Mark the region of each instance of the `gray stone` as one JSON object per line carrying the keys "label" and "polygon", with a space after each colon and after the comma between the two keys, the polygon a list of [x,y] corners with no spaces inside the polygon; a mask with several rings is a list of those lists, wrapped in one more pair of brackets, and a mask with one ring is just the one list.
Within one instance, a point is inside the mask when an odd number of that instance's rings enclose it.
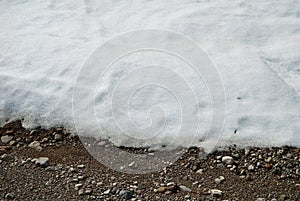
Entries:
{"label": "gray stone", "polygon": [[225,180],[226,179],[222,176],[221,176],[217,178],[216,177],[215,181],[218,185],[219,184]]}
{"label": "gray stone", "polygon": [[29,147],[37,150],[40,151],[42,150],[42,147],[40,146],[40,142],[36,141],[31,142],[28,146]]}
{"label": "gray stone", "polygon": [[256,168],[252,165],[249,165],[248,168],[249,171],[252,171]]}
{"label": "gray stone", "polygon": [[7,200],[11,200],[14,199],[14,195],[10,193],[7,193],[5,196],[5,197]]}
{"label": "gray stone", "polygon": [[264,198],[257,198],[256,201],[266,201],[266,199]]}
{"label": "gray stone", "polygon": [[32,159],[34,160],[36,165],[42,167],[48,167],[49,165],[49,158],[47,157],[40,157],[36,159]]}
{"label": "gray stone", "polygon": [[191,192],[192,190],[189,188],[183,185],[180,185],[179,188],[181,191],[187,192]]}
{"label": "gray stone", "polygon": [[77,168],[81,169],[85,168],[85,165],[81,164],[76,166],[78,167]]}
{"label": "gray stone", "polygon": [[230,165],[234,164],[234,159],[230,156],[226,156],[222,157],[222,162],[228,165]]}
{"label": "gray stone", "polygon": [[5,135],[1,137],[1,142],[4,144],[6,144],[10,142],[13,138],[13,136],[9,135]]}
{"label": "gray stone", "polygon": [[56,141],[61,141],[62,139],[62,135],[60,134],[56,134],[55,133],[54,138]]}
{"label": "gray stone", "polygon": [[78,195],[84,195],[85,193],[84,189],[80,189],[78,192]]}
{"label": "gray stone", "polygon": [[127,190],[121,190],[119,193],[120,197],[123,199],[128,200],[132,198],[133,194],[131,191]]}
{"label": "gray stone", "polygon": [[222,191],[217,189],[211,189],[210,192],[211,192],[211,196],[216,197],[221,197],[222,195]]}

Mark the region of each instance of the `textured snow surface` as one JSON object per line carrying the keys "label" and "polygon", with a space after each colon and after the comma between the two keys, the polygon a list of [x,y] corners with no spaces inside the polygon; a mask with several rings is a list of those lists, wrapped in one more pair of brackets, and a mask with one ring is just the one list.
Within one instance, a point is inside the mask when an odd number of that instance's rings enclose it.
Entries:
{"label": "textured snow surface", "polygon": [[[169,30],[183,34],[197,42],[208,54],[215,64],[223,81],[226,94],[226,117],[220,145],[237,144],[242,146],[257,145],[271,146],[280,145],[300,145],[300,0],[256,0],[252,1],[242,0],[227,1],[223,0],[213,1],[209,0],[141,1],[100,1],[96,0],[74,1],[41,0],[37,1],[7,1],[0,1],[0,120],[2,124],[8,119],[24,118],[24,124],[28,127],[42,126],[48,127],[62,124],[73,131],[72,98],[73,87],[82,64],[92,51],[107,40],[122,33],[137,29],[152,28]],[[142,127],[149,124],[147,109],[159,103],[165,110],[168,124],[165,128],[164,136],[141,142],[132,141],[125,135],[120,135],[112,126],[112,118],[106,108],[109,102],[103,94],[110,95],[112,87],[129,68],[123,68],[121,72],[116,66],[116,71],[111,72],[98,87],[100,91],[95,95],[97,116],[101,124],[115,142],[127,146],[148,146],[157,147],[168,142],[178,127],[178,108],[173,96],[160,89],[146,88],[139,93],[142,98],[134,95],[131,109],[133,122]],[[205,89],[201,98],[200,112],[203,116],[199,136],[199,140],[209,125],[210,110],[208,97]],[[160,62],[161,55],[143,53],[127,60],[132,62],[145,57],[152,61]],[[177,136],[177,144],[185,145],[184,140],[190,136]],[[178,67],[180,63],[169,59],[169,64]],[[99,135],[92,132],[90,125],[86,129],[87,134]],[[181,70],[183,75],[189,77],[190,70]],[[199,82],[198,90],[204,89],[204,83]],[[126,66],[126,60],[118,64]]]}

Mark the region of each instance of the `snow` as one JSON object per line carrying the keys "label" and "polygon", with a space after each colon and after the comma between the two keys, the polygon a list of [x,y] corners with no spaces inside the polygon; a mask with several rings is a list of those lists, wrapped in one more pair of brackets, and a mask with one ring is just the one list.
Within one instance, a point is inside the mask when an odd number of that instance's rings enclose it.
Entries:
{"label": "snow", "polygon": [[[72,114],[72,95],[77,76],[86,58],[100,45],[109,39],[132,30],[151,28],[169,30],[183,34],[197,42],[209,55],[221,76],[226,94],[226,118],[219,146],[234,144],[241,146],[258,145],[263,146],[300,145],[300,1],[296,0],[276,1],[277,0],[253,1],[240,0],[230,1],[192,0],[158,1],[98,1],[94,0],[74,1],[38,0],[40,1],[0,1],[0,123],[3,125],[7,119],[25,118],[23,122],[26,127],[42,126],[47,127],[62,125],[75,132]],[[181,75],[191,82],[200,101],[199,105],[201,117],[199,139],[203,137],[209,126],[211,114],[209,96],[204,83],[198,80],[194,80],[193,73],[186,65],[168,55],[146,52],[142,52],[114,64],[115,68],[97,85],[95,110],[98,122],[107,132],[115,143],[127,146],[145,146],[158,147],[169,142],[179,128],[180,111],[176,98],[166,91],[149,86],[141,90],[133,96],[130,111],[133,123],[144,128],[151,123],[148,109],[158,104],[164,109],[166,125],[163,135],[146,140],[136,141],[116,130],[110,113],[107,108],[113,87],[124,74],[130,72],[133,63],[152,63],[171,66]],[[192,135],[177,136],[174,146],[186,146]],[[98,125],[87,125],[84,134],[99,136],[91,128]],[[201,145],[200,141],[193,144]],[[210,140],[209,135],[205,140]]]}

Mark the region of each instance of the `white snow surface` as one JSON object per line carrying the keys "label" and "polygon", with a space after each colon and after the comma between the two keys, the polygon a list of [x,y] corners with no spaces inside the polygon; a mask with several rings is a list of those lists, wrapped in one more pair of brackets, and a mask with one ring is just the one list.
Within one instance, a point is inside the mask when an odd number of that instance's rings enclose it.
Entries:
{"label": "white snow surface", "polygon": [[[222,136],[219,142],[220,146],[235,144],[242,146],[272,146],[289,145],[300,146],[300,0],[255,0],[251,1],[243,0],[200,0],[196,1],[186,0],[164,1],[159,0],[145,1],[71,0],[59,1],[55,0],[15,1],[5,0],[0,2],[0,121],[2,125],[8,120],[24,118],[23,123],[26,127],[48,127],[62,125],[75,132],[72,114],[72,95],[75,82],[81,66],[94,49],[109,39],[129,31],[148,28],[168,30],[183,34],[197,42],[207,53],[213,61],[222,79],[226,95],[226,116]],[[132,120],[142,127],[150,124],[147,109],[159,103],[165,110],[168,124],[165,128],[164,135],[139,142],[133,141],[125,135],[120,135],[113,125],[112,117],[107,109],[109,102],[106,97],[111,95],[113,86],[130,67],[121,70],[116,67],[98,86],[99,91],[95,96],[99,122],[111,136],[109,136],[115,143],[127,146],[143,146],[158,147],[167,143],[178,128],[179,121],[175,118],[179,114],[176,102],[173,96],[160,89],[156,90],[149,87],[140,92],[141,100],[136,93],[131,106]],[[204,136],[205,131],[209,126],[210,108],[207,92],[195,93],[201,97],[200,114],[204,117],[200,123],[199,139]],[[136,56],[160,63],[160,55],[143,53]],[[176,136],[177,145],[186,146],[185,140],[191,136],[187,134],[186,136]],[[182,63],[183,70],[179,71],[187,78],[193,74]],[[97,125],[88,125],[85,130],[87,135],[103,135],[94,133],[92,127]],[[190,78],[198,90],[205,89],[203,83],[199,82],[199,86]],[[169,59],[169,65],[178,67],[180,63]],[[118,64],[126,67],[126,60]],[[200,141],[195,141],[194,145],[201,145]],[[136,61],[134,58],[127,61]]]}

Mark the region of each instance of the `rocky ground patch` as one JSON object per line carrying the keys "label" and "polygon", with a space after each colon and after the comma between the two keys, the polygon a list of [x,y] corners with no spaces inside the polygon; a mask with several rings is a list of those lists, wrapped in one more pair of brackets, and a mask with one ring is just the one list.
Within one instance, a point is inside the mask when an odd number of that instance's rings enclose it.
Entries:
{"label": "rocky ground patch", "polygon": [[[231,147],[224,151],[215,152],[204,157],[201,149],[196,147],[185,150],[185,154],[175,163],[161,171],[152,174],[132,175],[114,171],[102,165],[89,155],[77,137],[69,135],[63,128],[42,129],[28,130],[22,127],[19,120],[6,125],[0,129],[0,200],[255,200],[259,201],[268,200],[300,200],[300,148],[290,147],[259,148],[255,147],[242,149]],[[148,150],[126,148],[128,151],[140,153]],[[98,146],[107,146],[108,142],[101,141]]]}

